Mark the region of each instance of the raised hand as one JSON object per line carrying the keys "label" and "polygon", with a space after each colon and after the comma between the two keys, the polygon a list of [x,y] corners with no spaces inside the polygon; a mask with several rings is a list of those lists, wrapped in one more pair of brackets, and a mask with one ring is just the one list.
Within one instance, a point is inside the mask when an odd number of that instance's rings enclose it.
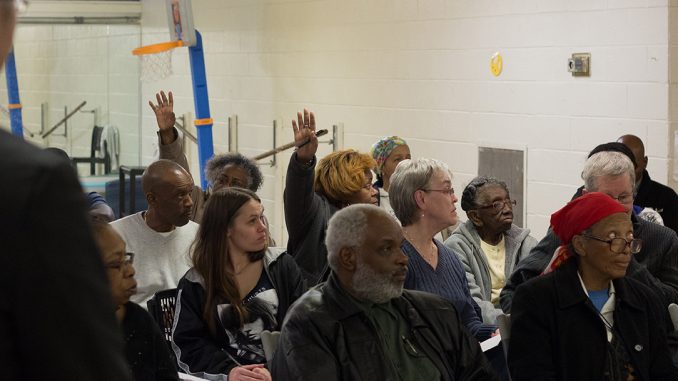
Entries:
{"label": "raised hand", "polygon": [[[297,158],[300,162],[305,163],[310,162],[316,154],[318,146],[318,140],[315,135],[316,125],[314,113],[304,109],[303,114],[300,112],[297,113],[297,121],[292,120],[292,125],[294,133],[295,145],[300,148],[297,149]],[[300,146],[308,141],[309,142],[301,147]]]}
{"label": "raised hand", "polygon": [[173,142],[175,138],[174,129],[173,129],[176,119],[173,109],[173,93],[170,91],[167,98],[163,90],[160,93],[156,93],[156,99],[158,104],[156,106],[150,100],[149,105],[155,113],[162,144],[168,144]]}

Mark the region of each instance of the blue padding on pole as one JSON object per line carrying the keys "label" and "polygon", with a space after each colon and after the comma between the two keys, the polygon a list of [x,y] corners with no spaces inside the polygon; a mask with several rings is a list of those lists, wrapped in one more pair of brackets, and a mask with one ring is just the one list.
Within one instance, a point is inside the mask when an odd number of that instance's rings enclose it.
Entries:
{"label": "blue padding on pole", "polygon": [[[196,29],[196,44],[189,48],[189,53],[192,77],[196,118],[198,120],[211,118],[210,114],[208,92],[202,40],[201,34]],[[198,145],[201,187],[206,190],[208,185],[204,170],[206,162],[213,156],[214,149],[213,147],[212,124],[196,125]]]}
{"label": "blue padding on pole", "polygon": [[19,93],[18,80],[15,61],[14,50],[12,49],[6,58],[5,67],[9,106],[11,132],[23,139],[23,132],[22,111]]}

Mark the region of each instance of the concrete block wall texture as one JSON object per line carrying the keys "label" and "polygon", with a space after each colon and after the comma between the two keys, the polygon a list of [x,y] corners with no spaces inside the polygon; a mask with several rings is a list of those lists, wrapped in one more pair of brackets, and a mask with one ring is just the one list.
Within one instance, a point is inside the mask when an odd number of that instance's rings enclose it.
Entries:
{"label": "concrete block wall texture", "polygon": [[[49,105],[48,128],[64,117],[64,106],[72,110],[84,100],[88,103],[82,110],[99,109],[99,125],[113,125],[119,127],[121,146],[120,163],[136,166],[139,162],[139,112],[140,108],[138,62],[129,52],[140,43],[140,29],[138,25],[33,25],[19,24],[15,38],[15,52],[21,101],[23,105],[23,118],[26,128],[35,133],[36,137],[28,139],[39,145],[62,148],[73,157],[89,157],[90,153],[92,127],[95,122],[93,113],[78,113],[68,120],[68,138],[62,137],[63,126],[47,139],[38,138],[41,124],[41,104],[46,101]],[[0,102],[7,104],[7,94],[4,72],[0,79]],[[80,175],[89,175],[89,166],[79,165]],[[0,115],[3,124],[9,124],[5,115]]]}
{"label": "concrete block wall texture", "polygon": [[[527,151],[526,195],[526,222],[537,239],[547,230],[549,215],[565,203],[580,184],[579,174],[587,152],[599,143],[613,140],[625,133],[633,133],[645,140],[651,176],[661,182],[673,181],[673,136],[678,109],[675,60],[678,51],[677,0],[194,0],[193,5],[195,24],[203,35],[216,153],[228,151],[228,117],[239,116],[239,151],[252,156],[272,147],[272,121],[279,120],[278,144],[292,140],[290,121],[304,106],[316,112],[321,129],[344,123],[344,147],[366,151],[379,136],[398,134],[409,141],[414,155],[438,158],[447,162],[455,173],[454,186],[460,191],[478,172],[478,146],[521,147]],[[20,26],[16,41],[24,115],[28,128],[39,129],[39,103],[50,101],[52,122],[58,120],[64,104],[76,105],[86,93],[90,105],[99,104],[110,123],[122,126],[123,162],[148,164],[158,156],[155,118],[147,103],[161,89],[174,91],[177,115],[194,112],[187,49],[174,50],[172,76],[153,83],[138,83],[138,61],[128,53],[134,47],[168,40],[164,0],[144,0],[140,37],[136,26]],[[278,243],[285,244],[282,193],[288,153],[278,155],[278,166],[261,165],[266,179],[261,194]],[[76,138],[69,148],[63,138],[54,137],[46,143],[67,148],[77,155],[88,154],[91,116],[84,113],[71,122]],[[592,53],[592,72],[589,78],[574,78],[566,71],[566,59],[574,52]],[[504,57],[504,71],[498,78],[489,74],[489,57],[497,51]],[[199,178],[195,146],[186,144],[196,182]],[[7,103],[3,75],[0,79],[0,102]],[[329,145],[321,145],[319,157],[331,151]]]}
{"label": "concrete block wall texture", "polygon": [[[626,133],[636,134],[645,140],[652,177],[666,183],[674,151],[670,144],[670,115],[674,102],[670,54],[678,49],[669,43],[675,26],[669,19],[674,1],[474,0],[322,0],[300,1],[202,0],[193,2],[195,25],[203,34],[212,113],[215,120],[215,152],[227,151],[226,121],[229,115],[239,115],[239,150],[249,156],[270,148],[272,120],[285,121],[279,134],[291,140],[290,119],[305,106],[315,111],[322,129],[341,121],[344,125],[344,146],[366,151],[378,137],[396,133],[409,141],[414,156],[428,156],[446,161],[455,173],[454,186],[460,190],[477,174],[477,146],[524,147],[527,152],[526,222],[538,239],[546,232],[550,214],[566,202],[581,183],[581,169],[590,148]],[[142,85],[142,98],[148,98],[159,89],[174,89],[179,113],[193,108],[186,52],[176,51],[174,58],[175,74],[160,83]],[[277,168],[261,167],[266,177],[262,193],[270,220],[281,223],[281,199],[287,155],[280,155]],[[162,1],[143,0],[142,40],[144,44],[168,38]],[[592,53],[592,72],[589,78],[573,78],[566,70],[567,57],[576,52]],[[151,161],[156,143],[154,122],[150,109],[143,108],[143,161]],[[496,78],[489,73],[489,58],[496,51],[504,57],[504,72]],[[284,240],[284,226],[274,226],[276,238]]]}

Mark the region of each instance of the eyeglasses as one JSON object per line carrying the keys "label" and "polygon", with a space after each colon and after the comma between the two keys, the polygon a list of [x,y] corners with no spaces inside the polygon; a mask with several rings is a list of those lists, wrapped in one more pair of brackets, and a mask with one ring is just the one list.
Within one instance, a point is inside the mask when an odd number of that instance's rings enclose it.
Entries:
{"label": "eyeglasses", "polygon": [[219,188],[224,187],[237,187],[246,188],[248,184],[244,182],[240,179],[235,177],[230,177],[227,175],[223,175],[219,177],[218,177],[214,185]]}
{"label": "eyeglasses", "polygon": [[508,199],[505,199],[500,201],[496,201],[488,205],[485,205],[477,206],[477,209],[493,209],[494,212],[498,213],[502,211],[506,205],[511,209],[517,205],[517,201],[516,200],[512,200],[507,198]]}
{"label": "eyeglasses", "polygon": [[616,197],[609,196],[611,197],[619,202],[619,203],[624,204],[633,202],[633,195],[625,194],[622,194]]}
{"label": "eyeglasses", "polygon": [[606,240],[594,236],[582,234],[581,236],[598,241],[608,243],[612,252],[618,254],[622,254],[628,245],[632,254],[636,254],[639,253],[642,247],[642,239],[635,239],[627,240],[623,238],[619,237]]}
{"label": "eyeglasses", "polygon": [[427,192],[439,192],[448,196],[451,196],[455,194],[455,192],[454,188],[449,188],[445,189],[421,189],[422,191]]}
{"label": "eyeglasses", "polygon": [[110,263],[105,264],[105,268],[110,269],[115,269],[119,271],[121,271],[123,267],[128,266],[133,264],[134,258],[134,253],[126,253],[122,261],[121,261]]}

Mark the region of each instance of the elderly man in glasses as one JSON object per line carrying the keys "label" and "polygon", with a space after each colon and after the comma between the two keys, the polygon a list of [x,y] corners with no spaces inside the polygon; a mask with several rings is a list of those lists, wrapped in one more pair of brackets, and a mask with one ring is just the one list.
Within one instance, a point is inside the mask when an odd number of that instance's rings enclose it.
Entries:
{"label": "elderly man in glasses", "polygon": [[[664,306],[678,301],[678,238],[675,232],[668,228],[639,218],[633,212],[635,173],[633,162],[623,153],[611,151],[603,151],[592,155],[585,163],[582,176],[585,183],[584,192],[598,191],[607,194],[624,206],[630,215],[633,224],[634,236],[641,239],[644,243],[639,253],[634,255],[626,275],[641,281],[657,292]],[[550,228],[545,238],[531,251],[530,255],[520,262],[509,279],[500,296],[500,303],[505,312],[510,313],[513,293],[518,286],[528,280],[541,274],[547,267],[560,243],[558,238]]]}
{"label": "elderly man in glasses", "polygon": [[461,199],[461,206],[469,218],[444,242],[460,259],[464,267],[471,295],[482,310],[482,318],[485,323],[495,324],[497,316],[502,313],[499,303],[499,295],[516,264],[530,253],[531,249],[537,244],[536,239],[530,236],[530,230],[521,228],[513,224],[513,208],[516,204],[515,200],[511,200],[507,186],[504,182],[491,177],[479,176],[472,180],[464,189]]}

